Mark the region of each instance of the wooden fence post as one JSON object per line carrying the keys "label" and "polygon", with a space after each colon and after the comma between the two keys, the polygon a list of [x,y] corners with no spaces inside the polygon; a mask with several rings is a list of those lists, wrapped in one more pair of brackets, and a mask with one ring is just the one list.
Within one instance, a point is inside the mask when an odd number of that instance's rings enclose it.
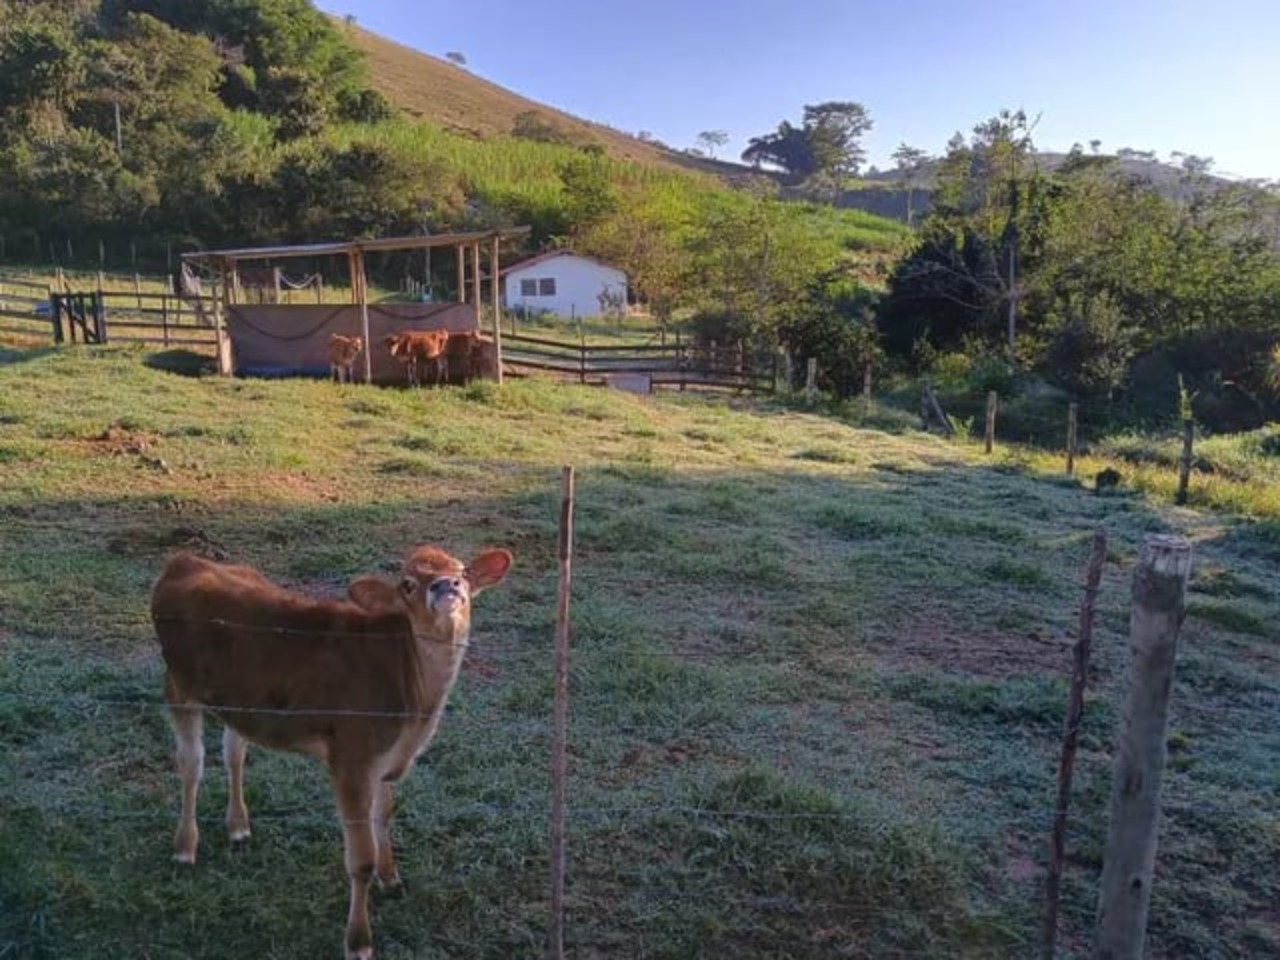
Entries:
{"label": "wooden fence post", "polygon": [[1079,435],[1076,429],[1076,417],[1080,409],[1073,400],[1066,408],[1066,475],[1070,476],[1075,474],[1075,445]]}
{"label": "wooden fence post", "polygon": [[1099,529],[1094,536],[1085,582],[1085,591],[1080,610],[1077,640],[1073,649],[1073,668],[1058,771],[1057,794],[1050,844],[1050,858],[1046,883],[1046,910],[1042,935],[1042,957],[1046,960],[1053,960],[1057,928],[1060,883],[1065,857],[1065,837],[1071,785],[1080,727],[1083,716],[1084,699],[1097,596],[1103,567],[1106,558],[1107,540],[1105,532]]}
{"label": "wooden fence post", "polygon": [[679,328],[675,329],[675,339],[677,363],[680,375],[679,386],[679,392],[685,392],[686,388],[686,376],[687,358],[681,335]]}
{"label": "wooden fence post", "polygon": [[989,454],[993,453],[996,420],[998,405],[998,395],[996,391],[989,391],[987,396],[985,430],[985,453]]}
{"label": "wooden fence post", "polygon": [[66,332],[63,325],[63,300],[50,289],[49,299],[52,317],[54,344],[61,344],[66,342]]}
{"label": "wooden fence post", "polygon": [[575,484],[574,467],[565,465],[562,469],[562,493],[559,524],[557,614],[555,638],[554,694],[553,709],[552,802],[550,831],[551,859],[550,935],[549,954],[551,960],[562,960],[564,953],[565,897],[567,862],[566,844],[568,702],[569,614],[571,586]]}
{"label": "wooden fence post", "polygon": [[923,385],[922,406],[921,412],[922,420],[922,429],[928,431],[928,424],[931,416],[936,419],[943,433],[949,437],[954,436],[955,431],[942,408],[929,379],[925,377]]}
{"label": "wooden fence post", "polygon": [[812,406],[816,401],[816,384],[817,362],[816,357],[809,357],[807,361],[805,396],[806,404]]}
{"label": "wooden fence post", "polygon": [[1183,538],[1159,535],[1146,538],[1134,576],[1130,636],[1130,660],[1126,676],[1127,692],[1115,743],[1108,832],[1100,887],[1094,960],[1140,960],[1145,938],[1157,844],[1161,782],[1165,760],[1168,707],[1192,555],[1190,544]]}
{"label": "wooden fence post", "polygon": [[1193,459],[1194,423],[1193,419],[1183,419],[1183,437],[1182,450],[1179,461],[1179,469],[1178,484],[1175,502],[1179,505],[1184,505],[1187,501],[1190,472]]}
{"label": "wooden fence post", "polygon": [[870,360],[864,361],[863,378],[863,390],[864,412],[869,414],[872,406],[873,366]]}

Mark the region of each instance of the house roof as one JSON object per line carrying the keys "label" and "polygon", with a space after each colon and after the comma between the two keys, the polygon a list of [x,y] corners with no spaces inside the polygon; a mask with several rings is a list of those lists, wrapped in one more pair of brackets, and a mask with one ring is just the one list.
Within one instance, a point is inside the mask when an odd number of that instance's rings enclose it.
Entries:
{"label": "house roof", "polygon": [[625,275],[625,271],[620,268],[592,257],[581,254],[569,249],[560,248],[546,251],[514,264],[501,268],[500,276],[505,275],[513,271],[518,270],[563,256],[571,256],[588,261],[604,268],[614,270]]}

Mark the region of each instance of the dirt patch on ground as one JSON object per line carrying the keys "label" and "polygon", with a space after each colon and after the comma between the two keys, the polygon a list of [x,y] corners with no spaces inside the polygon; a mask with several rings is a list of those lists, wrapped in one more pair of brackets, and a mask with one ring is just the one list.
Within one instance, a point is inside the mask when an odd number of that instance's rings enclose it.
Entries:
{"label": "dirt patch on ground", "polygon": [[229,559],[228,551],[198,527],[183,525],[169,527],[147,525],[128,528],[107,541],[107,551],[124,556],[147,556],[162,555],[171,551],[188,550],[210,559],[222,561]]}
{"label": "dirt patch on ground", "polygon": [[117,425],[113,423],[99,434],[84,441],[96,455],[107,456],[131,457],[136,458],[139,464],[166,474],[173,472],[169,464],[155,451],[160,439],[156,436]]}
{"label": "dirt patch on ground", "polygon": [[322,502],[335,503],[343,500],[343,492],[339,484],[328,478],[318,477],[306,472],[273,471],[264,473],[255,478],[253,485],[256,490],[285,496],[291,500],[310,502]]}
{"label": "dirt patch on ground", "polygon": [[872,650],[877,663],[898,670],[926,669],[939,672],[989,678],[999,678],[1048,674],[1063,675],[1070,665],[1071,642],[1067,637],[1044,636],[1039,633],[995,630],[976,632],[945,623],[927,620],[915,620],[898,629],[894,640],[877,644]]}

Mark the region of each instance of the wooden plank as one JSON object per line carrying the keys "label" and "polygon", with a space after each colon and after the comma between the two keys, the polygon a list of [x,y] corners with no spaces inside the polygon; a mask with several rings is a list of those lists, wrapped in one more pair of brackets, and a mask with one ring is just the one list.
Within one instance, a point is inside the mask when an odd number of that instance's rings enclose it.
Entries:
{"label": "wooden plank", "polygon": [[122,343],[139,344],[168,347],[175,345],[182,345],[216,347],[216,341],[211,338],[201,338],[171,337],[166,340],[152,336],[119,336],[113,333],[111,343]]}

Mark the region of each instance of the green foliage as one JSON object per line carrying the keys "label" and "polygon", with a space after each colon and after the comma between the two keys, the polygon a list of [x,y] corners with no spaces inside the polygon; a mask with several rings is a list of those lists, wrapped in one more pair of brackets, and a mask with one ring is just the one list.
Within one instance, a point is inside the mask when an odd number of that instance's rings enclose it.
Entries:
{"label": "green foliage", "polygon": [[860,140],[873,125],[865,106],[859,103],[831,101],[804,106],[802,126],[796,127],[784,120],[773,133],[752,138],[741,158],[746,162],[758,165],[765,163],[804,177],[824,174],[839,177],[856,175],[865,155]]}
{"label": "green foliage", "polygon": [[[818,384],[821,389],[843,399],[861,391],[868,368],[876,368],[883,359],[873,318],[876,295],[850,278],[829,274],[815,279],[803,298],[793,307],[791,317],[782,325],[781,338],[794,358],[818,357]],[[802,364],[793,366],[794,386],[800,386],[806,374]]]}
{"label": "green foliage", "polygon": [[[481,141],[392,114],[384,96],[369,88],[364,64],[346,35],[305,0],[99,0],[55,5],[0,2],[0,182],[0,228],[7,234],[91,249],[97,239],[118,247],[144,236],[174,239],[174,248],[283,242],[531,224],[533,248],[562,242],[623,267],[636,291],[665,323],[679,309],[731,309],[751,321],[742,336],[773,337],[786,308],[815,275],[864,251],[893,247],[904,233],[898,225],[866,214],[777,201],[731,191],[709,177],[611,159],[595,144],[574,145],[535,110],[517,116],[511,135]],[[843,122],[837,109],[813,121],[838,133]],[[381,269],[403,271],[404,261],[389,256]]]}
{"label": "green foliage", "polygon": [[[1168,383],[1180,372],[1200,395],[1196,411],[1219,429],[1251,427],[1280,414],[1280,399],[1268,383],[1268,356],[1280,334],[1280,253],[1266,230],[1276,200],[1257,188],[1207,185],[1198,162],[1190,165],[1180,199],[1166,199],[1149,183],[1132,178],[1110,159],[1074,154],[1051,175],[1038,170],[1031,154],[1026,117],[1007,111],[976,127],[968,142],[957,136],[937,166],[937,189],[917,247],[894,268],[879,317],[887,352],[908,362],[922,340],[945,352],[973,339],[1087,401],[1112,403],[1135,419],[1169,416]],[[1009,312],[1016,293],[1015,344],[1009,344]],[[1010,280],[1011,257],[1016,268],[1016,289]]]}

